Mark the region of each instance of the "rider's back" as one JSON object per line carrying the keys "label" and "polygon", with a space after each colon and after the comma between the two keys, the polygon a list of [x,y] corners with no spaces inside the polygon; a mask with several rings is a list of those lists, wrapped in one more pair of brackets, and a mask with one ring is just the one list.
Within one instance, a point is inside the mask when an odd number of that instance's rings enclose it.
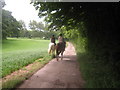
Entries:
{"label": "rider's back", "polygon": [[61,43],[65,40],[62,39],[64,38],[60,36],[58,38],[58,42]]}
{"label": "rider's back", "polygon": [[53,37],[51,37],[51,43],[55,43],[55,38]]}

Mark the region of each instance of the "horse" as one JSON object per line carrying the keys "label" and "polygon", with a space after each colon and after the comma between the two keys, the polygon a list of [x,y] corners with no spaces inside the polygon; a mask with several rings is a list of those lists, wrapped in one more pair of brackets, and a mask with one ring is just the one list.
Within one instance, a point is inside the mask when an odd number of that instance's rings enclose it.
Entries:
{"label": "horse", "polygon": [[55,48],[56,48],[55,44],[51,42],[50,44],[49,42],[48,54],[55,55]]}
{"label": "horse", "polygon": [[63,53],[65,50],[66,42],[59,42],[61,43],[57,43],[56,48],[56,58],[58,62],[59,58],[59,54],[61,54],[61,60],[63,60]]}

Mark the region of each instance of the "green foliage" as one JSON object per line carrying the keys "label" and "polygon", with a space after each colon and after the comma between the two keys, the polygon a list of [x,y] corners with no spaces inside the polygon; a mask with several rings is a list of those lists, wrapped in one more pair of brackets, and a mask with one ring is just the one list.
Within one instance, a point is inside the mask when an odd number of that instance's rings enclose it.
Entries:
{"label": "green foliage", "polygon": [[[119,19],[120,15],[119,10],[120,12],[119,3],[87,3],[69,2],[70,3],[64,2],[53,2],[55,3],[49,2],[39,2],[35,1],[34,4],[35,8],[39,10],[39,16],[46,16],[46,21],[50,23],[50,24],[49,28],[52,30],[60,30],[63,34],[64,32],[65,37],[70,39],[74,41],[75,45],[79,48],[84,48],[86,49],[82,51],[86,51],[90,57],[92,57],[91,61],[92,60],[98,60],[103,63],[102,64],[96,63],[93,64],[96,65],[106,65],[107,72],[111,73],[110,69],[114,70],[115,74],[113,73],[110,77],[114,76],[113,77],[112,81],[117,82],[117,78],[119,83],[120,81],[119,77],[120,71],[120,45],[119,32],[118,34],[119,28]],[[109,82],[109,80],[104,81],[107,82]],[[100,81],[104,80],[104,78],[100,78],[103,79]],[[105,87],[103,86],[105,85],[101,86],[99,87]],[[110,86],[107,83],[108,87]],[[99,68],[95,68],[98,69],[99,71]],[[110,87],[114,87],[114,84],[113,86]],[[83,50],[82,49],[80,50],[81,51]],[[110,68],[107,67],[111,66],[110,67]]]}
{"label": "green foliage", "polygon": [[[33,20],[33,21],[32,21],[29,23],[29,27],[30,27],[31,31],[24,31],[27,32],[25,33],[26,36],[25,37],[28,37],[31,36],[31,38],[36,38],[37,37],[37,38],[41,38],[41,39],[44,38],[44,39],[50,39],[50,37],[54,34],[56,36],[58,32],[55,31],[50,31],[48,30],[48,26],[49,26],[48,24],[45,24],[45,27],[42,22],[37,22]],[[26,34],[26,33],[28,33]],[[27,35],[28,34],[28,35]]]}
{"label": "green foliage", "polygon": [[77,55],[77,59],[80,65],[81,76],[82,74],[84,81],[85,79],[85,86],[83,87],[88,88],[119,88],[120,84],[118,78],[116,78],[120,75],[115,72],[112,71],[115,71],[113,67],[111,67],[112,63],[112,62],[107,63],[109,64],[105,63],[104,59],[103,61],[101,57],[101,59],[97,59],[93,58],[93,55],[89,54],[86,50],[86,42],[87,42],[86,38],[78,37],[80,38],[73,39],[71,40],[74,45],[76,49]]}
{"label": "green foliage", "polygon": [[22,27],[19,29],[23,30],[26,30],[26,26],[24,21],[23,20],[19,20],[19,24],[20,23]]}
{"label": "green foliage", "polygon": [[120,85],[119,80],[116,80],[116,76],[117,74],[116,75],[114,71],[113,73],[113,69],[110,64],[104,64],[104,61],[102,60],[96,60],[92,58],[88,55],[85,53],[78,52],[77,55],[78,55],[78,59],[80,66],[80,70],[85,81],[86,81],[85,86],[87,88],[119,88]]}
{"label": "green foliage", "polygon": [[32,21],[30,21],[29,26],[31,30],[43,31],[45,28],[42,22],[37,22],[34,20]]}
{"label": "green foliage", "polygon": [[2,64],[2,70],[3,68],[2,77],[3,77],[11,73],[12,72],[21,68],[24,66],[25,66],[33,62],[37,59],[43,57],[47,54],[47,52],[49,41],[45,40],[41,40],[25,39],[10,39],[6,40],[3,40],[3,47],[2,51],[3,49],[2,61],[3,59]]}
{"label": "green foliage", "polygon": [[19,31],[21,27],[20,23],[11,15],[11,12],[6,10],[2,9],[2,33],[3,39],[6,39],[7,36],[15,37],[19,37]]}
{"label": "green foliage", "polygon": [[[21,75],[16,75],[15,77],[11,77],[10,79],[3,83],[2,84],[2,89],[12,90],[10,89],[15,88],[20,84],[27,79],[37,71],[41,68],[47,63],[51,60],[51,57],[47,55],[46,55],[40,60],[36,60],[34,64],[32,64],[32,68],[29,68],[29,71],[28,69],[26,73],[22,73]],[[22,68],[20,69],[23,70],[26,68],[24,67]],[[21,76],[22,74],[22,78]],[[36,63],[37,63],[37,64],[36,65]]]}

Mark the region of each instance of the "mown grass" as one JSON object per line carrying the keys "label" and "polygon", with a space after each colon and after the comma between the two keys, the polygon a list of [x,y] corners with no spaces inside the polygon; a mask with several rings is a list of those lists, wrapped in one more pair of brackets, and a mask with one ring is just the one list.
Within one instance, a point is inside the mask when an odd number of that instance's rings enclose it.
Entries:
{"label": "mown grass", "polygon": [[3,40],[2,45],[2,77],[4,77],[9,74],[16,70],[17,70],[35,61],[36,59],[41,58],[47,55],[47,51],[49,42],[49,40],[42,40],[26,39],[16,39],[10,38],[7,40]]}

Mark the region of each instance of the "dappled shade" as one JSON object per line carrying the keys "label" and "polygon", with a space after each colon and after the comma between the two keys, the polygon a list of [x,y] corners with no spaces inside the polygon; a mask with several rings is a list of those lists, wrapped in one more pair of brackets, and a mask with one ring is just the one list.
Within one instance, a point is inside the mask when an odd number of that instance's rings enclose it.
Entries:
{"label": "dappled shade", "polygon": [[119,10],[120,12],[119,3],[115,2],[105,3],[100,3],[74,2],[53,2],[55,3],[49,2],[34,2],[34,5],[37,10],[39,10],[39,17],[46,16],[47,14],[46,21],[51,23],[52,24],[48,27],[52,30],[60,30],[63,34],[64,32],[65,37],[68,38],[74,42],[77,46],[77,48],[81,48],[81,50],[80,52],[85,50],[92,58],[96,60],[101,60],[99,61],[103,62],[103,65],[110,65],[114,71],[114,75],[112,76],[115,76],[116,80],[119,78],[120,70],[120,40],[118,30],[119,32],[120,26],[120,15]]}

